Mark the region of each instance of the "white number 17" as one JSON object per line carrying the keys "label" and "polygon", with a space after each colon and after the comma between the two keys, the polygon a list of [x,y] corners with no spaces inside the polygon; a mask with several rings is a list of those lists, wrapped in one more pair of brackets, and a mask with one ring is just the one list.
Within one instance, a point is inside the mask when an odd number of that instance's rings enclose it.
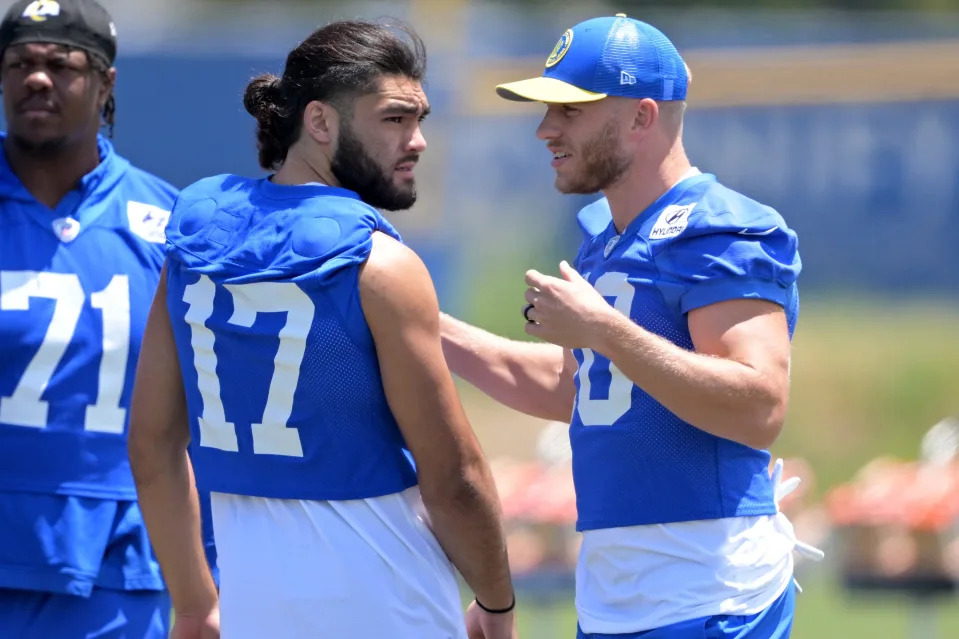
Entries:
{"label": "white number 17", "polygon": [[[266,401],[260,422],[252,424],[253,453],[303,457],[303,450],[298,430],[287,426],[293,410],[294,396],[306,347],[306,338],[310,331],[315,313],[315,305],[309,296],[293,282],[257,282],[237,285],[225,285],[233,300],[234,311],[227,323],[248,328],[252,327],[259,313],[287,313],[286,321],[278,335],[280,343],[275,358]],[[184,288],[183,300],[189,307],[184,317],[191,329],[191,340],[198,387],[203,403],[202,415],[198,419],[200,435],[199,445],[231,452],[239,452],[236,425],[226,419],[217,370],[217,356],[214,350],[215,333],[204,324],[213,315],[216,286],[206,275],[201,275],[198,281]]]}

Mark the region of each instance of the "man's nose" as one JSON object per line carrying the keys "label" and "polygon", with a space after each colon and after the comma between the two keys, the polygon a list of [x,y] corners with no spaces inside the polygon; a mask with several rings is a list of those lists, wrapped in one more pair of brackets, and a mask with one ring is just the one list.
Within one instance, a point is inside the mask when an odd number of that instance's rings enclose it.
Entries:
{"label": "man's nose", "polygon": [[551,110],[548,110],[536,130],[536,137],[542,140],[548,141],[559,137],[560,132],[558,128],[555,124],[555,118],[551,117]]}
{"label": "man's nose", "polygon": [[52,88],[53,84],[52,80],[46,69],[39,68],[30,72],[25,79],[26,86],[35,91],[40,91]]}
{"label": "man's nose", "polygon": [[421,127],[417,126],[414,131],[412,136],[407,146],[408,150],[418,153],[421,153],[425,151],[427,147],[427,143]]}

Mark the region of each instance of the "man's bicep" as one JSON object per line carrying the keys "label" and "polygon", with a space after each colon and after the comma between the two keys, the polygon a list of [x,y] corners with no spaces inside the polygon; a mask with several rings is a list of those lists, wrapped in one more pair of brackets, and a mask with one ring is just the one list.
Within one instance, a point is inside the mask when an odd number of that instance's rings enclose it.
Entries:
{"label": "man's bicep", "polygon": [[688,328],[696,351],[703,354],[733,360],[769,374],[788,371],[789,355],[789,334],[785,312],[781,306],[770,301],[751,299],[735,299],[712,304],[695,309],[688,313]]}
{"label": "man's bicep", "polygon": [[360,278],[360,292],[363,309],[375,343],[382,381],[388,403],[421,473],[458,464],[461,438],[450,435],[469,432],[442,350],[439,329],[439,308],[432,282],[425,267],[408,248],[391,244],[392,240],[378,244],[383,247],[378,256],[376,247]]}
{"label": "man's bicep", "polygon": [[458,400],[437,339],[426,327],[397,321],[388,331],[374,331],[383,386],[389,406],[418,465],[431,464],[434,455],[446,455],[454,452],[452,433],[457,420]]}

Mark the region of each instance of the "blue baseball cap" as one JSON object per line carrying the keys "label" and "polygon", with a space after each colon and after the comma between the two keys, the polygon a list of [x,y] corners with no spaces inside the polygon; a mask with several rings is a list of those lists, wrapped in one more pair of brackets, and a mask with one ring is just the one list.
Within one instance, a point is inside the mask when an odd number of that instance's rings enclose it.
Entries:
{"label": "blue baseball cap", "polygon": [[582,22],[564,32],[546,61],[543,76],[502,84],[495,87],[498,95],[509,100],[567,104],[598,101],[609,96],[617,96],[640,99],[649,98],[659,101],[685,100],[689,81],[687,67],[674,45],[661,31],[646,23],[618,14],[613,17],[599,17]]}

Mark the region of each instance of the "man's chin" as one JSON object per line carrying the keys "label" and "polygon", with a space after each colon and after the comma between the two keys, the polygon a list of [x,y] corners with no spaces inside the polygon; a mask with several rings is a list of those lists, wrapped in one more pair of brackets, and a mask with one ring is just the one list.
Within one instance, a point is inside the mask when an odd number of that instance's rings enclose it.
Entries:
{"label": "man's chin", "polygon": [[417,197],[415,186],[411,181],[406,181],[402,187],[395,188],[394,192],[390,194],[388,206],[381,207],[387,210],[394,211],[409,209],[415,204]]}
{"label": "man's chin", "polygon": [[407,189],[401,190],[396,189],[389,193],[385,193],[381,192],[376,194],[360,194],[363,200],[375,208],[391,211],[397,211],[411,208],[417,199],[417,194],[415,189]]}
{"label": "man's chin", "polygon": [[560,178],[557,178],[554,183],[556,190],[565,195],[588,195],[595,194],[601,190],[598,188],[590,188],[578,183],[571,183]]}
{"label": "man's chin", "polygon": [[416,198],[416,194],[414,193],[404,197],[391,198],[388,202],[384,202],[383,205],[378,207],[390,211],[399,211],[409,209],[415,204]]}
{"label": "man's chin", "polygon": [[68,139],[64,136],[59,136],[36,134],[26,134],[10,132],[8,137],[18,149],[27,154],[43,156],[56,154],[67,145]]}

